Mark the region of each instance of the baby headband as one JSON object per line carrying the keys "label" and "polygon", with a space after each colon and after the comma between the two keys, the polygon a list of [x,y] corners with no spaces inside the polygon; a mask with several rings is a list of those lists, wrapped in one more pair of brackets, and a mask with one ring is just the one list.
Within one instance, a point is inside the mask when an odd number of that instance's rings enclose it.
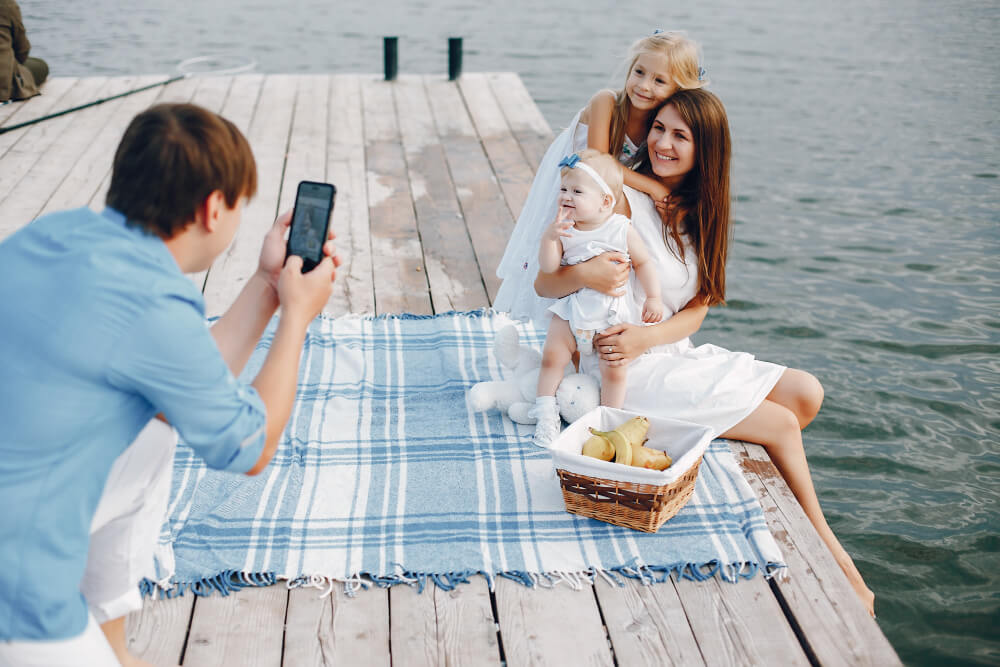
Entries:
{"label": "baby headband", "polygon": [[599,185],[603,192],[611,197],[611,206],[614,207],[616,203],[616,199],[610,188],[602,177],[589,165],[581,161],[579,155],[575,153],[560,160],[559,167],[566,167],[571,169],[578,168],[583,170],[590,175],[595,182]]}

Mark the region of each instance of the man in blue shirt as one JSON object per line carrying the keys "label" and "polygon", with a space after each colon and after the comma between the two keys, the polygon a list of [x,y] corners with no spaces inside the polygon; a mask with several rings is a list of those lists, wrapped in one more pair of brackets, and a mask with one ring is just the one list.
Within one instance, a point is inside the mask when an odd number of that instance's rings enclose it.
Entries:
{"label": "man in blue shirt", "polygon": [[[305,331],[327,302],[338,261],[328,241],[324,261],[304,275],[300,257],[284,258],[289,215],[280,216],[266,236],[257,269],[228,311],[210,329],[205,325],[203,297],[184,273],[204,271],[230,243],[240,225],[243,203],[256,192],[256,166],[246,138],[230,122],[197,106],[184,104],[153,107],[133,119],[117,149],[105,211],[81,209],[46,215],[0,243],[0,511],[0,664],[143,664],[125,651],[124,615],[141,605],[136,584],[147,571],[166,502],[175,436],[167,421],[211,467],[254,475],[262,470],[273,456],[292,407]],[[268,356],[251,385],[235,380],[280,303],[281,315]]]}

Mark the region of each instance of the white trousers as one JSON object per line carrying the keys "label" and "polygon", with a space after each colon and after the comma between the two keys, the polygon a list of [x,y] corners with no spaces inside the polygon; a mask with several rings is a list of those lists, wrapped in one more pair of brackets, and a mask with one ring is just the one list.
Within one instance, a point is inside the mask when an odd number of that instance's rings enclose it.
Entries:
{"label": "white trousers", "polygon": [[90,616],[87,628],[81,635],[64,640],[0,642],[0,667],[118,667],[119,663],[100,629],[101,624],[140,609],[143,603],[137,586],[142,577],[154,577],[153,553],[169,500],[172,464],[177,438],[176,432],[166,424],[154,418],[140,433],[136,439],[114,462],[92,522],[87,565],[80,587],[88,605]]}

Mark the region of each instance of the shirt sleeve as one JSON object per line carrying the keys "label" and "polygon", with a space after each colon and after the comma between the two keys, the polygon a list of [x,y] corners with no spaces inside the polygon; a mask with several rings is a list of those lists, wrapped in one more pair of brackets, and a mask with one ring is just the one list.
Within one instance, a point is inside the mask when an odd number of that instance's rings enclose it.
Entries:
{"label": "shirt sleeve", "polygon": [[16,3],[12,3],[10,22],[11,26],[12,40],[12,44],[16,60],[20,63],[24,63],[28,56],[30,51],[30,44],[22,20],[20,10]]}
{"label": "shirt sleeve", "polygon": [[198,310],[190,303],[174,298],[159,301],[136,319],[114,347],[114,358],[109,366],[108,380],[114,387],[141,395],[177,429],[183,441],[213,468],[245,473],[254,466],[263,451],[266,435],[266,408],[255,389],[238,381],[230,371]]}

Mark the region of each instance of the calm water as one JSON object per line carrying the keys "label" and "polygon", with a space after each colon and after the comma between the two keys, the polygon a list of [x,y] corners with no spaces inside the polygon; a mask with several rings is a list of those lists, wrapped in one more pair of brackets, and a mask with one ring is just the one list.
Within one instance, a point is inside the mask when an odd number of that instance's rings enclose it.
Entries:
{"label": "calm water", "polygon": [[990,2],[764,0],[756,3],[716,0],[688,4],[685,12],[661,3],[577,1],[539,9],[529,0],[500,3],[371,1],[348,8],[323,0],[291,2],[214,0],[124,3],[110,1],[21,0],[36,55],[47,57],[56,76],[166,72],[186,57],[219,51],[257,59],[266,72],[381,71],[381,35],[400,35],[400,72],[445,72],[447,36],[465,37],[465,71],[518,71],[554,129],[564,125],[597,88],[622,85],[615,74],[628,43],[655,28],[684,29],[703,44],[712,89],[728,104],[735,143],[736,239],[730,267],[729,308],[714,310],[697,338],[815,372],[826,386],[826,405],[805,436],[816,483],[831,523],[876,593],[879,622],[907,664],[1000,663],[1000,542],[998,492],[1000,421],[1000,150],[999,4]]}

